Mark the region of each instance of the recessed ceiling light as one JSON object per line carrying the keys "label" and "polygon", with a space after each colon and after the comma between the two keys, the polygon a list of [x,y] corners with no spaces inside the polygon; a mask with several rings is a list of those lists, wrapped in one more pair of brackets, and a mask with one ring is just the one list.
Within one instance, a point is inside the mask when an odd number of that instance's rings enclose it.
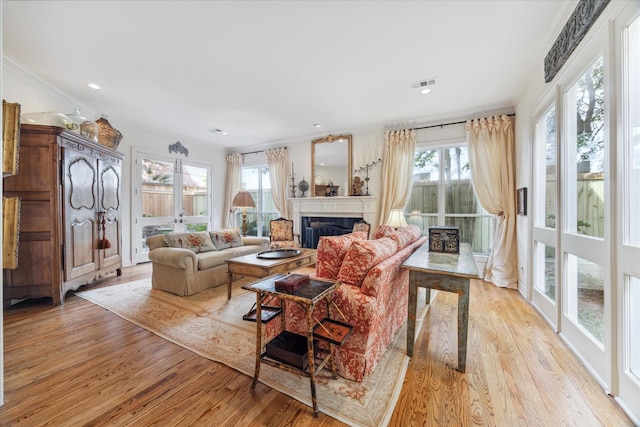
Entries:
{"label": "recessed ceiling light", "polygon": [[219,133],[225,136],[229,135],[227,134],[229,133],[220,129],[215,129],[213,130],[212,131],[212,132],[217,133]]}
{"label": "recessed ceiling light", "polygon": [[411,88],[414,89],[420,89],[420,94],[425,95],[431,93],[431,89],[430,86],[433,86],[436,82],[436,78],[429,78],[423,80],[410,83]]}
{"label": "recessed ceiling light", "polygon": [[95,83],[88,83],[88,87],[89,87],[95,90],[101,90],[101,86]]}
{"label": "recessed ceiling light", "polygon": [[321,124],[317,123],[312,125],[314,126],[312,127],[319,128],[321,127]]}

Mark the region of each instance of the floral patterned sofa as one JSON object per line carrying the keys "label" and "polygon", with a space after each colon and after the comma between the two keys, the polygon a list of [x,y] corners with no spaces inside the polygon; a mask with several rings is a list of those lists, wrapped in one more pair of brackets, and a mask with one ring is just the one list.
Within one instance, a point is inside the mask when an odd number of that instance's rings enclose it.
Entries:
{"label": "floral patterned sofa", "polygon": [[202,232],[194,232],[174,233],[152,236],[146,239],[146,243],[149,248],[149,258],[152,263],[152,287],[182,296],[191,295],[209,288],[226,284],[228,280],[226,260],[230,258],[246,255],[268,250],[269,244],[269,239],[265,237],[256,237],[248,236],[242,237],[238,228]]}
{"label": "floral patterned sofa", "polygon": [[[427,237],[422,237],[419,227],[411,225],[398,230],[382,225],[374,232],[371,240],[367,240],[367,232],[356,232],[340,236],[321,237],[318,245],[315,277],[341,280],[342,284],[334,294],[333,300],[339,310],[347,318],[343,320],[337,310],[333,308],[333,317],[353,326],[353,331],[341,346],[335,346],[335,357],[338,373],[345,378],[360,381],[373,371],[399,329],[407,319],[408,288],[409,272],[400,266],[411,254],[427,241]],[[303,309],[293,303],[287,301],[285,323],[287,330],[301,334],[306,334],[306,320]],[[319,304],[314,315],[317,320],[326,317],[325,304]]]}

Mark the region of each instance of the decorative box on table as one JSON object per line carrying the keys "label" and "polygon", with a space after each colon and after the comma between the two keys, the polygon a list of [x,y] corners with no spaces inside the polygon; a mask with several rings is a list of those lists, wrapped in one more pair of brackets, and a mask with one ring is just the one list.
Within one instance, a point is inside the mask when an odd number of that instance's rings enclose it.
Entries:
{"label": "decorative box on table", "polygon": [[276,291],[283,292],[292,292],[304,285],[309,283],[310,279],[309,275],[297,274],[289,274],[283,278],[275,281],[274,283]]}
{"label": "decorative box on table", "polygon": [[449,226],[433,226],[429,228],[429,251],[436,252],[452,253],[457,254],[459,253],[459,247],[460,243],[459,236],[459,227]]}
{"label": "decorative box on table", "polygon": [[275,360],[297,368],[306,371],[309,366],[308,353],[308,341],[307,337],[287,331],[281,333],[266,344],[266,356]]}

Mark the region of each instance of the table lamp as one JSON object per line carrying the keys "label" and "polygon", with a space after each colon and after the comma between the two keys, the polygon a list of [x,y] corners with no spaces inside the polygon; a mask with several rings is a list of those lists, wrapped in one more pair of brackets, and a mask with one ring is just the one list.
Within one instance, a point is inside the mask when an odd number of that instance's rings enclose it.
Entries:
{"label": "table lamp", "polygon": [[407,223],[405,219],[404,213],[402,209],[392,209],[387,224],[388,225],[396,229],[406,227]]}
{"label": "table lamp", "polygon": [[246,210],[248,208],[255,208],[255,202],[251,194],[247,191],[239,191],[234,197],[232,204],[234,208],[242,208],[242,235],[246,237],[247,228],[246,219],[247,215]]}

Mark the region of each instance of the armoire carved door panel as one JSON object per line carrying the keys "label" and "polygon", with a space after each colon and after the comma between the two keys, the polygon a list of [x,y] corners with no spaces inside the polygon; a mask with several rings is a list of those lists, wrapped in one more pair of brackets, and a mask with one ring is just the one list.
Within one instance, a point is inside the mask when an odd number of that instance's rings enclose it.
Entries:
{"label": "armoire carved door panel", "polygon": [[99,195],[98,252],[98,257],[101,269],[111,265],[117,265],[121,264],[121,246],[120,242],[122,233],[121,226],[121,202],[120,198],[121,190],[121,168],[120,164],[113,164],[109,163],[108,159],[98,161],[99,169],[99,178],[98,191]]}
{"label": "armoire carved door panel", "polygon": [[64,182],[62,194],[65,225],[64,254],[65,280],[69,280],[92,272],[98,268],[98,261],[96,257],[97,227],[97,210],[98,206],[97,181],[98,176],[97,169],[97,162],[95,158],[70,150],[64,150],[63,178]]}

